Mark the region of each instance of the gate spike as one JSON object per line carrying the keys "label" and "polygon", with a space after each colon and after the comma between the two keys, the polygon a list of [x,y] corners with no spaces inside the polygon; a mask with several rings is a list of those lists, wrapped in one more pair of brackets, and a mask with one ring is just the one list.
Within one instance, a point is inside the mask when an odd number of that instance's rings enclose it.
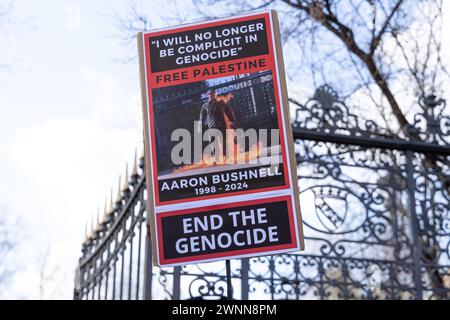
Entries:
{"label": "gate spike", "polygon": [[145,165],[144,162],[145,164],[145,146],[143,146],[141,155],[139,159],[139,164],[138,164],[141,169],[143,169]]}
{"label": "gate spike", "polygon": [[95,230],[97,233],[100,229],[100,210],[98,209],[97,213],[96,224]]}
{"label": "gate spike", "polygon": [[138,176],[137,169],[137,146],[135,149],[135,155],[133,165],[131,176],[133,177]]}
{"label": "gate spike", "polygon": [[[108,197],[106,197],[105,200],[103,215],[103,217],[106,217],[108,212]],[[100,223],[97,224],[100,226]]]}
{"label": "gate spike", "polygon": [[121,175],[119,175],[119,180],[117,192],[116,198],[115,202],[116,200],[116,203],[120,203],[121,201]]}
{"label": "gate spike", "polygon": [[87,219],[85,226],[85,230],[83,244],[86,244],[87,243],[89,239],[88,230],[88,221]]}
{"label": "gate spike", "polygon": [[128,177],[129,179],[128,174],[128,161],[126,164],[125,176],[124,183],[122,190],[123,191],[127,191],[129,188]]}
{"label": "gate spike", "polygon": [[108,217],[110,215],[114,212],[113,195],[113,188],[111,188],[111,192],[110,199],[109,208],[107,213]]}
{"label": "gate spike", "polygon": [[91,217],[91,221],[90,236],[89,234],[90,238],[92,238],[94,237],[95,230],[94,225],[94,220],[95,212]]}
{"label": "gate spike", "polygon": [[107,211],[109,210],[106,210],[107,208],[107,198],[106,198],[105,202],[105,211],[104,209],[103,214],[100,221],[99,220],[99,224],[103,224],[106,221],[107,217]]}

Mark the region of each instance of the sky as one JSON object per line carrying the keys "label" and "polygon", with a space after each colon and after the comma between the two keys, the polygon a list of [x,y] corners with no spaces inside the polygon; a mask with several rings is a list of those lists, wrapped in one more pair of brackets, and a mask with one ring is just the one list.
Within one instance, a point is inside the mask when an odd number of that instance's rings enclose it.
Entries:
{"label": "sky", "polygon": [[[0,178],[0,205],[10,218],[18,221],[22,241],[13,258],[19,267],[8,292],[0,292],[0,298],[37,298],[51,294],[55,298],[71,298],[73,287],[73,271],[80,253],[86,221],[103,205],[111,187],[117,188],[119,174],[124,174],[126,162],[133,160],[135,148],[142,149],[140,90],[137,64],[117,61],[125,58],[122,44],[116,36],[118,32],[109,16],[116,10],[122,10],[118,2],[96,1],[16,1],[11,16],[19,20],[20,25],[8,29],[7,39],[2,39],[0,60],[9,67],[0,77]],[[40,270],[48,254],[47,273],[54,269],[64,281],[53,279],[57,290],[53,293],[39,291]]]}
{"label": "sky", "polygon": [[[126,1],[50,0],[40,1],[16,0],[12,14],[15,25],[9,26],[0,38],[0,65],[8,65],[0,74],[0,210],[6,211],[8,218],[17,222],[19,244],[11,260],[17,268],[8,290],[0,290],[0,298],[49,298],[72,299],[74,270],[79,257],[86,223],[98,209],[101,210],[113,186],[116,191],[119,175],[124,174],[126,162],[132,161],[136,147],[141,152],[143,143],[141,119],[140,91],[137,61],[124,64],[123,60],[130,56],[131,46],[124,47],[111,14],[126,11]],[[155,17],[159,11],[166,10],[164,0],[151,5]],[[171,22],[155,18],[151,27],[160,27]],[[48,286],[40,290],[40,281],[43,277]],[[445,18],[444,30],[450,26]],[[444,44],[448,54],[449,41]]]}

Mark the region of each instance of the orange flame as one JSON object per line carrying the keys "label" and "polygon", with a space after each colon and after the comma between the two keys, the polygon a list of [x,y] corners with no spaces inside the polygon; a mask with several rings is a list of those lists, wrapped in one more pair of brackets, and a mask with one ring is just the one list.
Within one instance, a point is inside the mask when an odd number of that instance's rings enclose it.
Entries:
{"label": "orange flame", "polygon": [[187,165],[175,169],[173,173],[177,173],[184,172],[190,170],[211,167],[216,166],[220,166],[228,164],[234,164],[238,163],[241,164],[245,163],[249,163],[253,160],[257,160],[260,156],[262,152],[263,148],[262,142],[258,141],[258,143],[250,147],[248,151],[241,152],[242,149],[239,144],[234,142],[234,138],[235,137],[231,136],[227,143],[228,151],[225,157],[221,155],[217,157],[209,155],[203,156],[203,160],[200,162]]}
{"label": "orange flame", "polygon": [[222,101],[226,103],[230,103],[229,102],[234,96],[231,92],[225,95],[219,95],[215,98],[219,101]]}

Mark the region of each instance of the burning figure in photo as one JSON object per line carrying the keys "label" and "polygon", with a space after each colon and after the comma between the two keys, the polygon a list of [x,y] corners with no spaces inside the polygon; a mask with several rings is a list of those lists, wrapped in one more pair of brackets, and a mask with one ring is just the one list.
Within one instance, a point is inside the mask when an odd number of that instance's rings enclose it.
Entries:
{"label": "burning figure in photo", "polygon": [[[202,128],[200,129],[204,132],[209,129],[216,129],[220,131],[222,135],[224,143],[223,144],[227,147],[231,147],[229,143],[224,141],[226,141],[226,129],[232,129],[231,123],[234,123],[236,120],[234,112],[229,105],[229,101],[234,97],[232,93],[229,93],[225,96],[218,96],[213,88],[207,91],[208,100],[201,106],[199,124]],[[224,157],[226,155],[226,149],[221,145]]]}

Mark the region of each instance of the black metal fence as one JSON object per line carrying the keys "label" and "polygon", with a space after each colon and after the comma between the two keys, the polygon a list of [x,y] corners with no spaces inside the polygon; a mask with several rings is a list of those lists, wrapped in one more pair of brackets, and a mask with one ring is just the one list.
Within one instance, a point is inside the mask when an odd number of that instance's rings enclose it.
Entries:
{"label": "black metal fence", "polygon": [[[331,87],[322,86],[306,104],[290,101],[297,108],[293,126],[298,166],[298,178],[305,236],[306,251],[298,254],[286,254],[231,261],[234,299],[450,299],[450,119],[443,100],[430,96],[419,100],[421,112],[416,115],[410,128],[404,128],[402,137],[392,136],[377,126],[374,121],[364,120],[350,112]],[[218,262],[170,268],[159,268],[152,265],[149,231],[145,222],[145,200],[146,196],[143,158],[140,159],[117,201],[83,244],[75,286],[74,299],[189,299],[220,298],[226,296],[225,262]]]}

